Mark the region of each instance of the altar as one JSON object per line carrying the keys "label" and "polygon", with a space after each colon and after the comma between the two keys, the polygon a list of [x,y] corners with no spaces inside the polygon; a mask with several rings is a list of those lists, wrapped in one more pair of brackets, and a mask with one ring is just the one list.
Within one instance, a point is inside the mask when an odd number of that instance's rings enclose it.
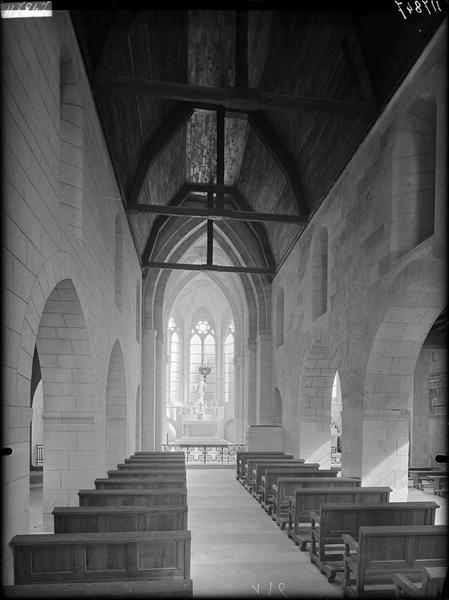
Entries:
{"label": "altar", "polygon": [[178,443],[182,440],[192,443],[196,440],[202,440],[206,438],[209,443],[224,443],[224,407],[209,407],[199,404],[188,407],[177,407],[176,412],[176,436]]}

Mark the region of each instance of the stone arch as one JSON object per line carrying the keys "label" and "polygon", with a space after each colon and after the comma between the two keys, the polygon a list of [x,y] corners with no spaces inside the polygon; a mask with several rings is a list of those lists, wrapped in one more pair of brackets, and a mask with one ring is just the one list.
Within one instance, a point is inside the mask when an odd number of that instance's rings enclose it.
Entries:
{"label": "stone arch", "polygon": [[71,279],[64,279],[57,284],[48,297],[39,324],[36,340],[36,346],[39,357],[41,369],[44,401],[44,443],[43,460],[44,464],[43,483],[44,529],[49,530],[52,525],[52,509],[57,504],[68,506],[78,504],[78,489],[91,484],[95,468],[94,425],[94,380],[92,366],[92,358],[89,337],[83,312],[77,292]]}
{"label": "stone arch", "polygon": [[60,57],[60,142],[59,165],[59,197],[62,217],[74,239],[82,240],[83,235],[83,134],[83,109],[79,81],[79,76],[75,69],[73,61],[67,49],[62,47]]}
{"label": "stone arch", "polygon": [[120,215],[117,213],[115,221],[115,252],[114,256],[115,258],[114,262],[115,284],[115,304],[120,311],[122,310],[123,302],[123,267],[124,245],[124,236],[122,223]]}
{"label": "stone arch", "polygon": [[108,371],[106,390],[106,426],[105,430],[106,466],[107,469],[115,468],[117,464],[123,462],[127,455],[127,415],[126,382],[125,369],[122,351],[119,340],[116,340],[111,352]]}
{"label": "stone arch", "polygon": [[330,434],[331,420],[332,388],[339,361],[337,349],[333,348],[324,333],[317,332],[313,339],[309,342],[307,350],[303,358],[299,374],[299,393],[297,405],[292,408],[296,418],[296,437],[293,441],[295,452],[299,452],[299,456],[309,462],[319,462],[322,468],[330,468],[331,444]]}
{"label": "stone arch", "polygon": [[276,328],[275,332],[276,338],[276,348],[280,347],[284,342],[284,290],[282,286],[278,288],[276,299]]}
{"label": "stone arch", "polygon": [[423,92],[410,106],[398,126],[392,153],[392,174],[391,193],[392,197],[391,230],[391,246],[392,258],[396,259],[411,250],[426,239],[433,235],[435,223],[435,174],[437,106],[435,96],[429,92]]}
{"label": "stone arch", "polygon": [[409,441],[409,424],[414,370],[424,341],[434,322],[446,305],[445,272],[442,262],[431,258],[410,262],[396,278],[387,293],[387,298],[368,356],[364,381],[360,449],[360,471],[365,485],[390,485],[394,490],[395,499],[404,499],[407,488],[407,476]]}
{"label": "stone arch", "polygon": [[324,226],[320,226],[315,234],[312,243],[311,265],[312,269],[311,301],[312,305],[312,322],[327,312],[328,278],[328,229]]}

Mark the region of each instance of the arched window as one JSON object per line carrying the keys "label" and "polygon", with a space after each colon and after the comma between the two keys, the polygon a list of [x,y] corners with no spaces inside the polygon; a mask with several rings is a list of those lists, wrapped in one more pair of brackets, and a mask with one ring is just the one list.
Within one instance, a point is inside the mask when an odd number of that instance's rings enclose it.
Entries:
{"label": "arched window", "polygon": [[181,397],[181,340],[175,320],[170,316],[168,323],[168,365],[167,396],[169,406],[178,406],[182,404]]}
{"label": "arched window", "polygon": [[435,164],[436,142],[436,100],[430,93],[425,93],[415,100],[402,119],[393,150],[392,175],[392,210],[391,239],[392,255],[395,260],[434,234],[435,209]]}
{"label": "arched window", "polygon": [[122,310],[123,298],[122,300],[123,290],[123,233],[121,221],[118,214],[115,221],[115,304],[120,311]]}
{"label": "arched window", "polygon": [[224,349],[224,401],[227,402],[234,402],[234,324],[232,320],[228,328],[225,336],[223,349]]}
{"label": "arched window", "polygon": [[281,346],[284,342],[284,291],[282,287],[278,289],[276,300],[276,347]]}
{"label": "arched window", "polygon": [[312,320],[315,320],[327,311],[328,272],[328,235],[326,227],[320,227],[317,233],[313,243],[312,270]]}
{"label": "arched window", "polygon": [[207,374],[204,398],[205,403],[210,406],[214,405],[216,396],[216,344],[214,331],[207,322],[201,319],[191,331],[189,359],[189,397],[190,403],[194,404],[199,400],[200,392],[200,382],[203,377],[198,369],[202,366],[206,366],[210,368],[210,372]]}
{"label": "arched window", "polygon": [[59,198],[62,217],[75,239],[82,240],[83,226],[83,112],[78,79],[73,62],[67,50],[63,47],[60,58],[60,143],[59,166]]}

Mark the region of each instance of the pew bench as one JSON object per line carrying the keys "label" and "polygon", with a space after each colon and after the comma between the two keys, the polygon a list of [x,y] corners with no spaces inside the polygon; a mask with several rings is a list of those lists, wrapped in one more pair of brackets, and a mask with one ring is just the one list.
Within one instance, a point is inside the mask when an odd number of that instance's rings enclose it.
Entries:
{"label": "pew bench", "polygon": [[447,472],[441,469],[433,468],[409,468],[408,471],[409,478],[413,479],[413,487],[418,488],[421,483],[423,477],[435,475],[447,475]]}
{"label": "pew bench", "polygon": [[[297,490],[313,487],[315,488],[328,487],[347,487],[352,488],[361,486],[361,478],[349,478],[330,476],[332,477],[321,477],[321,469],[312,473],[307,473],[306,477],[279,477],[276,483],[272,485],[273,495],[273,499],[271,516],[283,530],[288,522],[289,496],[294,496]],[[315,476],[318,472],[319,476]]]}
{"label": "pew bench", "polygon": [[[306,461],[303,459],[266,459],[262,460],[258,459],[248,459],[246,467],[246,473],[245,488],[255,497],[259,486],[261,485],[261,478],[264,473],[266,468],[289,465],[295,466],[304,465]],[[312,463],[317,466],[314,468],[318,468],[318,463]],[[305,467],[309,469],[313,467]]]}
{"label": "pew bench", "polygon": [[[260,502],[269,515],[272,511],[273,495],[273,485],[275,485],[280,477],[295,477],[308,476],[318,478],[325,477],[336,478],[337,473],[329,469],[319,469],[319,463],[305,463],[297,467],[292,467],[288,465],[280,467],[266,469],[265,473],[261,476],[260,497]],[[311,466],[316,464],[316,469]]]}
{"label": "pew bench", "polygon": [[47,583],[91,582],[121,580],[165,580],[169,579],[190,580],[190,557],[191,535],[189,531],[146,532],[120,532],[65,534],[35,534],[14,536],[10,543],[14,554],[14,581],[15,585]]}
{"label": "pew bench", "polygon": [[177,456],[181,457],[185,455],[183,451],[137,451],[131,456],[159,456],[163,457],[168,456]]}
{"label": "pew bench", "polygon": [[364,526],[359,529],[359,542],[348,534],[343,534],[343,541],[345,545],[344,566],[344,580],[342,584],[342,589],[344,597],[379,597],[383,595],[390,597],[395,592],[393,574],[398,573],[406,576],[413,582],[421,581],[424,567],[439,567],[447,565],[447,527],[443,525],[429,525],[425,526]]}
{"label": "pew bench", "polygon": [[395,597],[399,598],[403,597],[410,598],[433,598],[442,597],[444,583],[447,576],[447,567],[424,567],[422,575],[422,580],[419,582],[413,582],[405,575],[398,573],[393,573],[393,580],[395,587]]}
{"label": "pew bench", "polygon": [[131,470],[135,469],[142,470],[147,470],[153,472],[161,472],[168,473],[172,471],[175,472],[183,472],[186,468],[184,464],[182,463],[156,462],[144,461],[136,460],[138,461],[121,463],[117,464],[117,470]]}
{"label": "pew bench", "polygon": [[448,479],[447,475],[443,474],[439,474],[437,475],[429,475],[422,477],[420,482],[418,485],[418,489],[424,491],[428,489],[432,490],[435,495],[440,495],[440,492],[447,491],[448,483]]}
{"label": "pew bench", "polygon": [[334,581],[337,572],[343,572],[343,559],[344,553],[343,534],[350,534],[357,542],[359,535],[360,526],[432,525],[435,523],[435,513],[439,505],[434,502],[382,502],[384,503],[366,504],[362,503],[322,504],[316,520],[319,524],[319,528],[312,529],[311,551],[310,560],[327,576],[330,583]]}
{"label": "pew bench", "polygon": [[153,472],[147,469],[137,469],[122,470],[108,470],[107,472],[108,478],[139,478],[143,477],[146,478],[150,477],[154,480],[163,480],[176,477],[177,479],[186,481],[186,470],[169,470]]}
{"label": "pew bench", "polygon": [[96,490],[78,490],[79,502],[80,506],[178,506],[187,504],[187,490],[172,488],[147,490],[133,489],[126,489]]}
{"label": "pew bench", "polygon": [[5,598],[20,599],[55,599],[60,600],[61,598],[76,599],[105,600],[112,599],[123,600],[124,598],[132,600],[144,600],[148,598],[193,598],[193,587],[192,580],[178,580],[173,579],[169,580],[96,582],[58,583],[44,584],[46,583],[4,586],[3,593]]}
{"label": "pew bench", "polygon": [[285,454],[281,452],[276,453],[247,453],[241,457],[240,467],[237,472],[239,476],[239,480],[245,488],[248,483],[248,461],[253,459],[260,460],[290,460],[294,458],[292,454]]}
{"label": "pew bench", "polygon": [[306,488],[296,491],[294,496],[289,498],[289,528],[287,532],[288,537],[294,541],[295,545],[299,545],[301,550],[305,552],[307,543],[311,542],[311,538],[312,528],[316,528],[316,520],[322,504],[339,503],[377,503],[388,502],[391,491],[391,487],[359,487],[357,488]]}
{"label": "pew bench", "polygon": [[130,478],[124,477],[116,477],[112,478],[99,478],[95,479],[95,489],[116,489],[125,488],[148,489],[181,488],[181,489],[186,487],[186,480],[172,477],[163,479],[164,478],[142,477],[134,477]]}
{"label": "pew bench", "polygon": [[55,507],[52,512],[54,519],[54,533],[79,533],[125,531],[148,531],[187,530],[188,509],[186,505],[180,506],[121,506]]}
{"label": "pew bench", "polygon": [[[236,479],[241,482],[243,479],[244,469],[243,467],[246,462],[247,458],[251,455],[257,457],[257,456],[270,458],[276,456],[282,456],[286,454],[283,451],[271,452],[270,451],[262,452],[238,451],[236,454]],[[292,458],[294,456],[290,455]]]}

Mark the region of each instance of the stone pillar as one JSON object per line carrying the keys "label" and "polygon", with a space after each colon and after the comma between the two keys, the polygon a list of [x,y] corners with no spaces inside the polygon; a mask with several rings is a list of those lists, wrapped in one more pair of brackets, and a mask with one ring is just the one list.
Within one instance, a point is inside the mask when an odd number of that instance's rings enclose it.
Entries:
{"label": "stone pillar", "polygon": [[298,428],[299,450],[299,457],[304,459],[308,462],[315,462],[319,463],[321,468],[330,469],[331,440],[330,437],[330,415],[321,410],[314,408],[298,408]]}
{"label": "stone pillar", "polygon": [[272,424],[271,406],[272,404],[271,400],[273,392],[272,379],[272,340],[271,335],[266,334],[257,336],[256,347],[256,399],[257,397],[256,408],[257,412],[256,414],[257,424]]}
{"label": "stone pillar", "polygon": [[96,445],[96,435],[94,417],[89,415],[83,416],[81,412],[60,411],[59,413],[53,412],[44,412],[43,417],[44,422],[43,475],[43,523],[44,531],[53,531],[53,520],[52,511],[55,506],[78,506],[78,489],[92,488],[95,477]]}
{"label": "stone pillar", "polygon": [[158,332],[156,338],[156,389],[155,412],[155,450],[160,452],[162,442],[163,422],[165,419],[166,406],[165,408],[166,374],[163,367],[164,363],[163,357],[164,339],[164,335]]}
{"label": "stone pillar", "polygon": [[377,410],[364,410],[361,416],[362,424],[362,486],[390,486],[392,490],[390,501],[406,501],[408,492],[408,464],[409,442],[409,411],[405,409],[381,409]]}
{"label": "stone pillar", "polygon": [[167,422],[168,410],[167,408],[169,400],[168,397],[167,376],[168,372],[168,364],[169,364],[167,352],[163,352],[161,361],[162,365],[162,382],[161,415],[161,435],[162,443],[165,444],[167,440]]}
{"label": "stone pillar", "polygon": [[448,117],[447,104],[447,85],[445,85],[447,78],[446,74],[442,67],[438,67],[434,75],[435,80],[440,90],[437,99],[436,122],[436,127],[435,132],[436,136],[435,145],[436,154],[435,159],[435,208],[434,245],[434,256],[445,258],[447,255],[447,232],[448,228],[447,213],[447,161],[448,157],[447,140]]}
{"label": "stone pillar", "polygon": [[245,435],[245,410],[244,412],[245,404],[244,393],[245,395],[243,373],[244,359],[241,357],[234,357],[234,364],[235,388],[234,402],[235,412],[234,418],[235,420],[235,443],[240,444],[244,443]]}
{"label": "stone pillar", "polygon": [[[248,352],[248,368],[247,391],[248,404],[247,407],[247,425],[253,425],[258,423],[257,418],[257,406],[256,371],[256,344],[254,340],[250,339],[247,346]],[[246,438],[246,431],[245,436]]]}
{"label": "stone pillar", "polygon": [[157,332],[153,329],[143,328],[142,351],[142,441],[141,446],[143,451],[155,451],[155,416],[156,394],[156,338]]}

